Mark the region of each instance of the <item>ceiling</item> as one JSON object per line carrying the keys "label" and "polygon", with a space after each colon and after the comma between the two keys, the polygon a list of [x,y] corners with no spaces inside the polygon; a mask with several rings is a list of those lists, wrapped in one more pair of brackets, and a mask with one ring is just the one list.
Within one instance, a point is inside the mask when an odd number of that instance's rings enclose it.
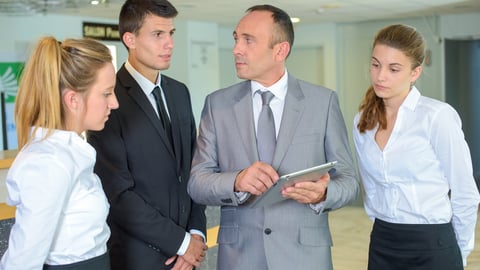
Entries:
{"label": "ceiling", "polygon": [[[267,3],[277,6],[288,12],[291,17],[297,17],[301,19],[301,23],[348,22],[355,22],[384,19],[466,13],[473,12],[480,12],[480,0],[474,0],[294,0],[269,0],[264,1],[248,0],[171,0],[179,12],[178,19],[193,20],[215,22],[225,25],[235,25],[247,8],[253,5]],[[99,4],[95,6],[90,4],[91,0],[0,0],[0,16],[30,16],[36,13],[69,15],[113,19],[117,19],[120,8],[125,0],[98,0]]]}

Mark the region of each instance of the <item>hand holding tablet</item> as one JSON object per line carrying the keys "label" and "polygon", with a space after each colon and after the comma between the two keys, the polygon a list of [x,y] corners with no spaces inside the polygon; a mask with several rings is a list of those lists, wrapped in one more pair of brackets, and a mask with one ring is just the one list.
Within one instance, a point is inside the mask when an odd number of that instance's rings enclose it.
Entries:
{"label": "hand holding tablet", "polygon": [[267,191],[263,194],[259,196],[253,196],[246,204],[250,207],[260,207],[272,204],[287,199],[281,196],[282,189],[294,185],[295,183],[307,181],[315,181],[328,172],[334,167],[337,161],[333,161],[321,165],[305,169],[281,176],[277,182]]}

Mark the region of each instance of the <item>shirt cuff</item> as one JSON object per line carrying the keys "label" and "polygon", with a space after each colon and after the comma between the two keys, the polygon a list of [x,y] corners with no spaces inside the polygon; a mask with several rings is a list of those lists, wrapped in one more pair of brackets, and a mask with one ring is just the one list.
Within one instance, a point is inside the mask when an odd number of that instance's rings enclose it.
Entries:
{"label": "shirt cuff", "polygon": [[191,236],[190,234],[186,232],[185,235],[184,239],[178,251],[177,250],[177,255],[182,256],[184,255],[188,247],[190,242]]}
{"label": "shirt cuff", "polygon": [[189,233],[185,232],[185,237],[178,251],[177,250],[177,255],[182,256],[186,253],[187,250],[190,243],[191,238],[191,234],[195,234],[200,235],[205,243],[206,237],[202,232],[198,230],[193,229],[189,231],[191,232]]}
{"label": "shirt cuff", "polygon": [[235,196],[236,196],[239,202],[239,204],[240,204],[244,203],[247,199],[248,197],[248,193],[246,192],[235,192]]}
{"label": "shirt cuff", "polygon": [[203,239],[204,243],[206,241],[206,237],[200,230],[192,229],[190,231],[191,236],[193,234],[200,235]]}
{"label": "shirt cuff", "polygon": [[324,210],[325,206],[325,201],[321,201],[323,202],[320,202],[316,204],[309,204],[310,208],[317,214],[321,213]]}

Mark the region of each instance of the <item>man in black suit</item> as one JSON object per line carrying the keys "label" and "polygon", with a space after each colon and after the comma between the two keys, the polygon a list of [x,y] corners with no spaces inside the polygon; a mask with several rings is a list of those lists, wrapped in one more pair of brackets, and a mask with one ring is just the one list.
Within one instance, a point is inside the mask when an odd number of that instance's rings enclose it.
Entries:
{"label": "man in black suit", "polygon": [[[100,177],[111,206],[108,221],[112,232],[109,247],[112,269],[139,270],[168,269],[191,269],[200,265],[204,258],[207,247],[205,243],[206,226],[205,207],[192,202],[186,190],[190,174],[192,155],[195,146],[196,130],[188,89],[184,84],[160,73],[169,67],[173,47],[174,19],[177,14],[175,7],[165,0],[127,0],[122,7],[119,18],[119,27],[121,38],[128,51],[128,59],[118,72],[115,90],[120,105],[119,109],[112,112],[102,132],[89,132],[88,141],[97,149],[97,163],[94,170]],[[155,94],[154,88],[159,88]]]}

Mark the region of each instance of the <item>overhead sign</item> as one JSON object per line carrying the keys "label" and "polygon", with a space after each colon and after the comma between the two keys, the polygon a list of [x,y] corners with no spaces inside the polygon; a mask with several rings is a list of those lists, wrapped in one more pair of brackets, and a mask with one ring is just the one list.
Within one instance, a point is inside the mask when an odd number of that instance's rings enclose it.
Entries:
{"label": "overhead sign", "polygon": [[118,25],[112,24],[107,24],[87,22],[83,22],[83,37],[96,39],[101,40],[116,41],[120,41],[120,34],[118,29]]}

